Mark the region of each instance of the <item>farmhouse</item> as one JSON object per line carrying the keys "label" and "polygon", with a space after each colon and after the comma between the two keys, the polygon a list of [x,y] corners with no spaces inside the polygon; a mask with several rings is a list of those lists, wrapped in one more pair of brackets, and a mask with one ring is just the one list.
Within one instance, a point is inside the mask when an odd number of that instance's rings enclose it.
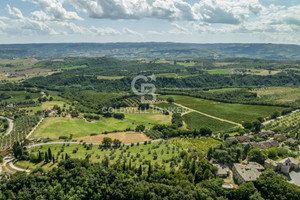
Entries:
{"label": "farmhouse", "polygon": [[292,157],[288,157],[278,162],[270,159],[265,160],[265,166],[270,165],[272,165],[275,171],[281,172],[282,173],[287,174],[291,171],[300,169],[300,162],[299,162],[295,159]]}
{"label": "farmhouse", "polygon": [[282,141],[287,139],[286,136],[285,136],[281,134],[275,134],[274,137],[276,140],[281,140]]}
{"label": "farmhouse", "polygon": [[294,144],[298,142],[298,141],[292,138],[288,138],[290,139],[287,139],[287,142],[291,144]]}
{"label": "farmhouse", "polygon": [[235,137],[228,137],[228,139],[227,137],[225,141],[227,142],[231,142],[230,143],[234,141],[238,141],[237,140]]}
{"label": "farmhouse", "polygon": [[246,142],[250,141],[250,137],[248,136],[236,136],[236,139],[240,142]]}
{"label": "farmhouse", "polygon": [[267,130],[266,132],[265,130],[258,133],[259,138],[260,137],[262,137],[266,135],[267,136],[271,136],[275,134],[275,132],[271,130]]}
{"label": "farmhouse", "polygon": [[263,172],[264,168],[262,165],[261,165],[255,162],[250,162],[245,164],[235,163],[233,169],[233,176],[235,181],[239,184],[241,184],[252,181],[256,181],[259,176],[260,176],[262,170]]}
{"label": "farmhouse", "polygon": [[275,140],[269,140],[265,141],[259,142],[259,147],[263,149],[268,149],[274,147],[278,147],[279,145],[279,143]]}
{"label": "farmhouse", "polygon": [[227,177],[229,174],[230,170],[228,166],[223,164],[213,164],[214,167],[217,167],[218,170],[217,170],[215,174],[216,174],[216,176],[223,178]]}

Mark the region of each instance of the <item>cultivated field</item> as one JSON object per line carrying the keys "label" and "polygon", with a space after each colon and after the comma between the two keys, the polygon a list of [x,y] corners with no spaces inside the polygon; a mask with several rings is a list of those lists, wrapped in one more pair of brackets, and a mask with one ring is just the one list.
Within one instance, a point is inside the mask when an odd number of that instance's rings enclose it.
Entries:
{"label": "cultivated field", "polygon": [[103,138],[108,137],[112,139],[112,140],[117,139],[121,141],[123,142],[121,143],[132,143],[139,142],[148,141],[152,140],[143,133],[131,132],[120,132],[118,133],[103,134],[94,136],[88,136],[76,138],[78,140],[76,141],[81,141],[89,143],[102,143],[103,139]]}
{"label": "cultivated field", "polygon": [[300,100],[300,88],[286,87],[268,87],[266,88],[262,88],[253,90],[253,92],[257,93],[258,96],[266,101],[270,102],[285,103],[293,103],[297,101],[299,102]]}
{"label": "cultivated field", "polygon": [[286,108],[271,106],[249,105],[224,103],[213,101],[192,97],[175,95],[174,95],[165,95],[160,98],[166,98],[170,96],[174,98],[175,102],[182,105],[204,113],[224,119],[233,121],[238,123],[242,123],[244,121],[251,121],[255,120],[259,117],[267,117],[271,114],[276,111],[280,112]]}
{"label": "cultivated field", "polygon": [[191,130],[198,130],[201,128],[208,128],[212,130],[214,132],[227,130],[231,128],[235,127],[235,125],[215,119],[205,116],[195,112],[190,112],[190,113],[183,115],[183,118],[186,124],[187,124],[187,128]]}

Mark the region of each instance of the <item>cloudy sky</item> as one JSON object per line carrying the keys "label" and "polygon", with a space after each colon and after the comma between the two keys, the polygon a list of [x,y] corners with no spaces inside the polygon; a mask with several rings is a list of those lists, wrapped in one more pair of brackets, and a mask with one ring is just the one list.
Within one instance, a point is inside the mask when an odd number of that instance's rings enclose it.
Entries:
{"label": "cloudy sky", "polygon": [[246,43],[281,43],[300,44],[300,0],[295,0],[0,0],[0,44],[11,43],[70,42],[147,42],[151,41],[162,42],[220,43],[237,42]]}

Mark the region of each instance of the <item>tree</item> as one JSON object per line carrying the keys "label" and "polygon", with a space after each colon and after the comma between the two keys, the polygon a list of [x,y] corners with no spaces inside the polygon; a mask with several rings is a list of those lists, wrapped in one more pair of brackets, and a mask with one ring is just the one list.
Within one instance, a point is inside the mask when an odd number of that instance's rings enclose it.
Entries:
{"label": "tree", "polygon": [[108,137],[104,137],[102,143],[105,148],[107,148],[111,147],[112,141],[112,139]]}
{"label": "tree", "polygon": [[[78,111],[74,110],[71,112],[71,117],[74,118],[79,116],[79,115]],[[71,108],[71,107],[70,106],[70,108]]]}
{"label": "tree", "polygon": [[113,140],[114,147],[119,148],[121,146],[122,142],[120,140],[116,139]]}
{"label": "tree", "polygon": [[271,147],[273,148],[268,149],[268,157],[272,159],[275,159],[278,155],[278,153],[276,147]]}
{"label": "tree", "polygon": [[45,162],[48,163],[49,161],[48,157],[48,153],[46,151],[45,154]]}
{"label": "tree", "polygon": [[172,104],[174,102],[174,98],[172,97],[168,97],[167,100],[168,103]]}
{"label": "tree", "polygon": [[245,129],[250,129],[248,130],[252,129],[253,125],[251,122],[243,122],[242,124]]}
{"label": "tree", "polygon": [[134,130],[137,132],[143,132],[145,129],[145,127],[142,123],[141,125],[137,125],[136,129]]}
{"label": "tree", "polygon": [[259,148],[255,148],[251,150],[250,150],[248,154],[248,160],[250,161],[257,162],[261,164],[263,164],[267,157],[266,156]]}
{"label": "tree", "polygon": [[254,185],[253,182],[246,182],[248,183],[241,184],[238,189],[237,189],[235,193],[236,199],[241,200],[249,200],[249,197],[256,192],[257,192],[257,190]]}
{"label": "tree", "polygon": [[276,112],[274,112],[271,116],[272,119],[275,119],[280,116],[280,114],[277,110]]}
{"label": "tree", "polygon": [[126,116],[122,113],[114,113],[113,116],[115,119],[123,120],[125,117]]}
{"label": "tree", "polygon": [[211,136],[212,132],[209,128],[201,128],[200,131],[200,135],[205,136]]}
{"label": "tree", "polygon": [[50,147],[48,149],[48,154],[49,160],[52,160],[52,153]]}

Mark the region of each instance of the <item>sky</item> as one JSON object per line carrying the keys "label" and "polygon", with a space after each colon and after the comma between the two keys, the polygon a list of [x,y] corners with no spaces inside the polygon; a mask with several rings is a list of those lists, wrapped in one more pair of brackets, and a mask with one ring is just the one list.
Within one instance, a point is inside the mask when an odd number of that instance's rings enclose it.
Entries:
{"label": "sky", "polygon": [[196,43],[275,43],[300,44],[300,0],[294,0],[0,0],[0,44],[23,43],[52,43],[75,42],[94,42],[98,43],[113,42],[173,42]]}

